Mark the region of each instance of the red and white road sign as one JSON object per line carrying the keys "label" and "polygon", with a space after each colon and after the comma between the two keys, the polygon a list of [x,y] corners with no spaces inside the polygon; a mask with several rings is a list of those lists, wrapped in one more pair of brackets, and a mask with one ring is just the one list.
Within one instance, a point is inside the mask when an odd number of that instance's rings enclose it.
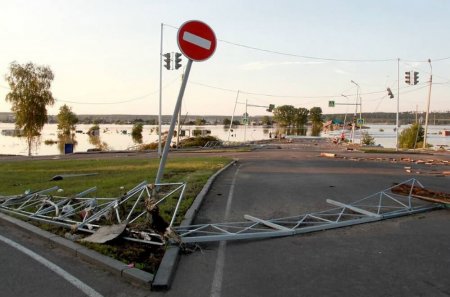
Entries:
{"label": "red and white road sign", "polygon": [[212,56],[216,48],[216,39],[214,31],[206,24],[200,21],[193,20],[184,23],[178,30],[178,45],[182,53],[188,58],[194,61],[204,61]]}

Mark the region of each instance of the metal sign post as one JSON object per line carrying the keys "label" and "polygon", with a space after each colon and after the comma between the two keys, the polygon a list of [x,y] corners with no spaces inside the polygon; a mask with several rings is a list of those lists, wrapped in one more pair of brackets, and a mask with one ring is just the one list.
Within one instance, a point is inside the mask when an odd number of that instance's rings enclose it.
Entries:
{"label": "metal sign post", "polygon": [[191,67],[193,61],[203,61],[211,57],[215,50],[216,46],[216,38],[212,29],[206,24],[200,21],[192,20],[184,23],[178,30],[177,39],[178,45],[181,51],[188,59],[185,72],[172,118],[167,138],[161,158],[159,167],[155,181],[155,184],[159,184],[163,176],[165,165],[173,136],[177,117],[180,111],[182,100],[187,83]]}
{"label": "metal sign post", "polygon": [[170,148],[171,142],[174,132],[175,125],[178,114],[180,110],[182,100],[186,86],[190,71],[193,60],[188,59],[186,70],[182,83],[176,104],[172,118],[168,134],[162,155],[161,159],[155,182],[155,184],[159,184],[163,174],[168,153]]}

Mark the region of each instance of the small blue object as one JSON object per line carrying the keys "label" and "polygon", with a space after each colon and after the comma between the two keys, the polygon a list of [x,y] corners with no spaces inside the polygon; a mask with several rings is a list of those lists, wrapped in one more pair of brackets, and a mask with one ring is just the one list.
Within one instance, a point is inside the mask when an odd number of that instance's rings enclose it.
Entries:
{"label": "small blue object", "polygon": [[65,154],[69,154],[73,153],[73,143],[65,143],[64,150],[64,152]]}

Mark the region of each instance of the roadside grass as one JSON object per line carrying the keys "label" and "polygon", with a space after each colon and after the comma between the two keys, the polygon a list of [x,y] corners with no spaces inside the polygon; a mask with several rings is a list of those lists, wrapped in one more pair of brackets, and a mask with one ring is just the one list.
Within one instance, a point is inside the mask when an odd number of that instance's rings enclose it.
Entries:
{"label": "roadside grass", "polygon": [[[94,186],[98,190],[88,197],[98,197],[117,198],[143,181],[154,183],[159,164],[159,159],[127,158],[119,159],[50,160],[5,161],[0,163],[0,196],[23,194],[27,190],[42,190],[57,186],[64,191],[57,196],[72,196]],[[170,158],[167,162],[162,182],[187,182],[185,195],[180,206],[175,225],[181,222],[185,213],[210,176],[230,162],[231,158],[211,156],[204,157]],[[103,244],[81,243],[90,248],[128,264],[132,263],[136,267],[154,273],[164,252],[165,249],[117,239],[109,243]],[[160,206],[160,214],[165,220],[169,221],[176,203],[176,199],[169,199]],[[46,224],[33,222],[38,226],[48,231],[62,235],[69,230]],[[90,174],[97,173],[96,175],[67,177],[57,181],[50,181],[55,175]]]}
{"label": "roadside grass", "polygon": [[[159,164],[159,159],[130,159],[122,158],[117,159],[71,160],[49,160],[3,161],[0,165],[0,195],[10,195],[21,194],[28,190],[40,190],[52,187],[57,185],[64,190],[64,195],[72,195],[92,187],[97,186],[96,197],[117,197],[144,180],[152,184],[155,179]],[[209,156],[205,157],[171,158],[167,162],[162,182],[188,182],[188,189],[199,183],[203,184],[209,176],[221,168],[231,160],[229,158]],[[97,173],[98,175],[71,177],[58,181],[50,181],[56,175],[89,174]],[[188,196],[194,194],[187,191]]]}

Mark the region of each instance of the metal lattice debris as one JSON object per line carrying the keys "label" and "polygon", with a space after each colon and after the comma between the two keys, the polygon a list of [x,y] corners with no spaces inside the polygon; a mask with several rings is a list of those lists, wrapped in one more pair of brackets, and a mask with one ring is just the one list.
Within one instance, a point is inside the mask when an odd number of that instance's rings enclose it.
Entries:
{"label": "metal lattice debris", "polygon": [[443,208],[442,204],[432,203],[414,198],[411,194],[414,187],[424,187],[417,179],[411,179],[399,184],[409,186],[411,190],[407,196],[398,194],[390,191],[399,185],[397,185],[371,195],[349,204],[343,203],[328,199],[327,202],[338,207],[332,209],[295,216],[282,218],[265,220],[248,215],[243,216],[248,221],[238,222],[194,225],[174,228],[183,243],[193,243],[228,240],[251,239],[279,237],[312,232],[371,222],[418,213],[438,208]]}
{"label": "metal lattice debris", "polygon": [[[165,245],[164,230],[173,226],[186,188],[186,183],[163,183],[151,185],[144,181],[118,198],[90,198],[86,196],[96,191],[95,187],[86,190],[71,197],[64,197],[50,194],[60,189],[56,186],[48,189],[26,193],[21,195],[2,197],[0,201],[0,210],[22,216],[30,219],[68,228],[74,231],[80,231],[88,233],[94,233],[100,230],[100,234],[94,237],[94,241],[102,241],[114,238],[121,234],[124,239],[157,245]],[[177,201],[169,223],[165,223],[163,232],[158,233],[149,227],[149,217],[154,218],[159,205],[169,198],[177,197]],[[126,226],[125,232],[120,232],[119,228],[110,227],[116,225]],[[158,189],[157,194],[152,197],[154,187]]]}

